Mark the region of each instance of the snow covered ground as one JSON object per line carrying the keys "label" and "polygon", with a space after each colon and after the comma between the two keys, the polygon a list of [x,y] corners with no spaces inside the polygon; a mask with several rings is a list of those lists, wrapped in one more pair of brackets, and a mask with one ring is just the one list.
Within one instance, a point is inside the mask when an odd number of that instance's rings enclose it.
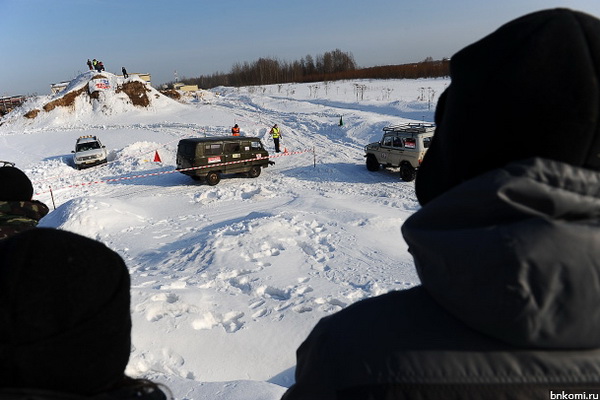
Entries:
{"label": "snow covered ground", "polygon": [[[380,139],[383,126],[405,122],[432,122],[436,99],[449,83],[449,79],[349,81],[240,88],[219,88],[178,103],[148,88],[149,107],[134,106],[122,93],[104,91],[98,100],[77,97],[71,104],[44,111],[42,105],[83,88],[91,78],[87,73],[74,80],[64,93],[38,99],[0,120],[0,159],[14,162],[33,179],[37,198],[52,209],[39,225],[72,231],[101,241],[124,257],[132,276],[133,349],[126,373],[166,383],[177,399],[279,399],[294,380],[295,351],[319,319],[364,298],[414,286],[419,282],[399,228],[419,206],[414,195],[414,184],[401,181],[396,171],[369,172],[365,167],[363,145]],[[255,179],[232,175],[211,187],[174,171],[176,147],[180,138],[227,134],[235,122],[240,125],[243,135],[260,137],[273,156],[273,146],[267,131],[275,122],[282,128],[282,146],[289,154],[272,158],[276,162]],[[71,154],[77,136],[96,134],[109,150],[109,164],[80,171],[73,169]],[[123,83],[121,78],[107,74],[113,87]],[[41,109],[33,119],[22,116],[32,109]]]}

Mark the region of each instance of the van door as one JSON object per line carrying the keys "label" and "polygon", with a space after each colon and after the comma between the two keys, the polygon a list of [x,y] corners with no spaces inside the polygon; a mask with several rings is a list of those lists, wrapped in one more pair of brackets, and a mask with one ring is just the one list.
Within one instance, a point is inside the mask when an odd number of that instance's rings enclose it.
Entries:
{"label": "van door", "polygon": [[380,152],[380,163],[396,167],[398,166],[402,155],[404,151],[401,138],[396,135],[385,135],[381,143]]}
{"label": "van door", "polygon": [[[224,145],[224,162],[235,162],[241,160],[241,146],[239,141],[234,142],[226,142]],[[225,165],[223,170],[227,173],[228,172],[235,172],[244,166],[242,163],[235,163],[233,164]]]}

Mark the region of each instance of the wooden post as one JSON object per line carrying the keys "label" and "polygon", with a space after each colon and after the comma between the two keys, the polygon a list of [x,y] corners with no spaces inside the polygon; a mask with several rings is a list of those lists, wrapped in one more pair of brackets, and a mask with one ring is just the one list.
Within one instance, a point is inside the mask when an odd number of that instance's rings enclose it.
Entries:
{"label": "wooden post", "polygon": [[50,190],[51,198],[53,206],[53,209],[56,210],[55,202],[52,189],[51,186],[49,186]]}

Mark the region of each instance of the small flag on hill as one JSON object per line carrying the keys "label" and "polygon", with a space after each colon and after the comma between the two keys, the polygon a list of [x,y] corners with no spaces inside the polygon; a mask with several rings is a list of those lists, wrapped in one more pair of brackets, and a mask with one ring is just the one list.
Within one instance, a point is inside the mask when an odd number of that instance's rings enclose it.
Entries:
{"label": "small flag on hill", "polygon": [[154,160],[152,161],[157,162],[161,163],[162,161],[159,155],[158,151],[155,151]]}

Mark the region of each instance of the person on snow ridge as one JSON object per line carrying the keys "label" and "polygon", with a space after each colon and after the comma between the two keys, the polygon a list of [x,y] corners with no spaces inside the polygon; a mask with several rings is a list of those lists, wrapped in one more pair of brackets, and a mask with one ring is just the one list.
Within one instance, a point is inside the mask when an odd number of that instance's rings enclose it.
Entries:
{"label": "person on snow ridge", "polygon": [[240,136],[240,129],[237,123],[232,127],[231,131],[233,136]]}
{"label": "person on snow ridge", "polygon": [[93,70],[93,68],[92,61],[89,59],[87,59],[87,65],[89,69],[89,70]]}
{"label": "person on snow ridge", "polygon": [[33,192],[33,186],[27,175],[15,166],[4,166],[0,167],[0,241],[19,232],[36,227],[38,223],[49,211],[48,207],[43,203],[37,200],[32,200]]}
{"label": "person on snow ridge", "polygon": [[124,374],[131,350],[130,279],[128,269],[120,256],[99,242],[70,232],[47,228],[36,228],[18,234],[0,242],[0,399],[23,400],[34,398],[38,400],[64,399],[129,400],[166,400],[165,393],[153,382],[128,377]]}
{"label": "person on snow ridge", "polygon": [[406,220],[401,229],[415,264],[422,285],[360,301],[333,315],[323,318],[297,350],[296,381],[283,396],[283,400],[316,399],[549,399],[554,394],[600,393],[600,117],[600,19],[569,9],[552,9],[529,14],[503,25],[498,30],[453,55],[450,66],[451,83],[440,97],[435,114],[436,132],[416,177],[415,191],[422,208]]}
{"label": "person on snow ridge", "polygon": [[127,72],[125,67],[122,67],[122,73],[124,78],[127,79],[129,76]]}
{"label": "person on snow ridge", "polygon": [[281,135],[280,130],[277,124],[274,124],[269,133],[273,140],[275,149],[275,152],[280,152],[280,141]]}

